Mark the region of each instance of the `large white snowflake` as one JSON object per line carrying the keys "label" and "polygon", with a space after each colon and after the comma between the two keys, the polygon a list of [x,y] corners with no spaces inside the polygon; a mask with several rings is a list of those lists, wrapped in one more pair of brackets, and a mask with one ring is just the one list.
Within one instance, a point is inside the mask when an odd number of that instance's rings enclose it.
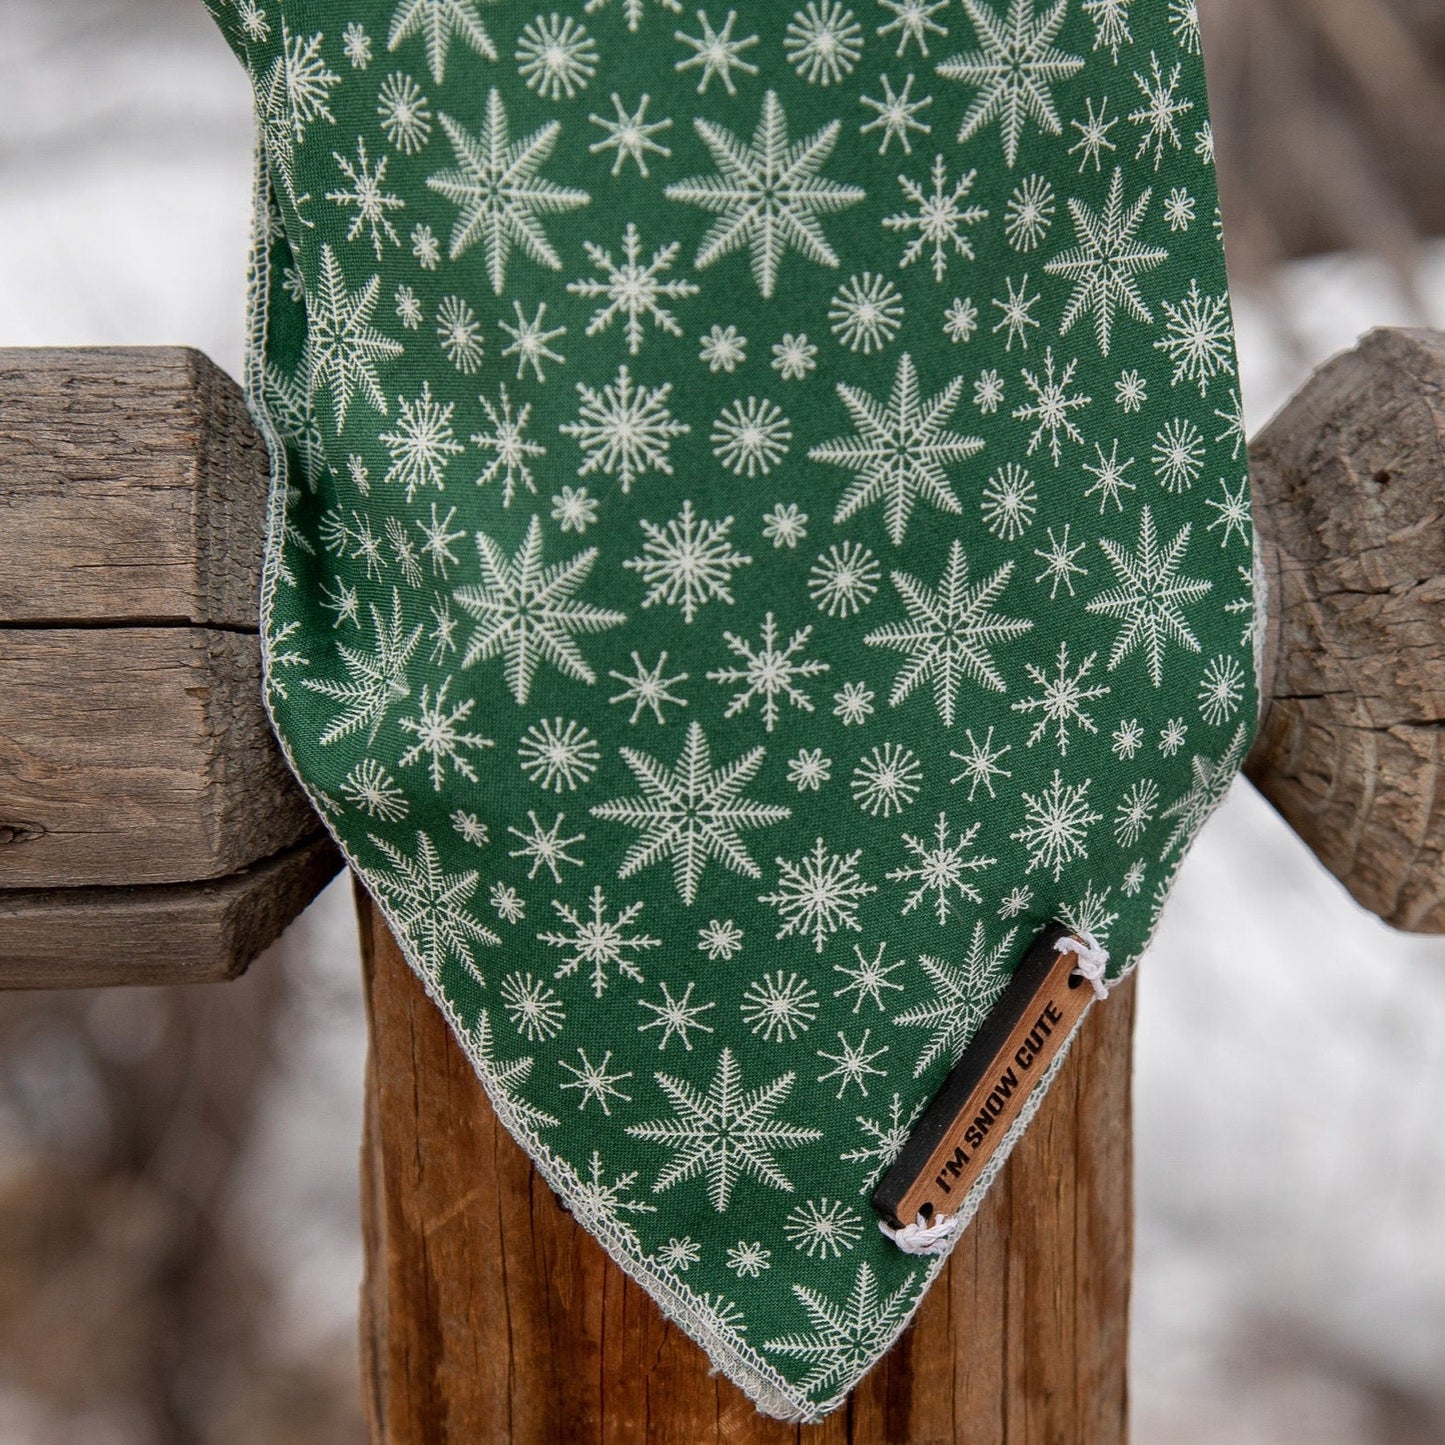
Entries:
{"label": "large white snowflake", "polygon": [[1110,51],[1113,62],[1117,63],[1120,46],[1133,44],[1133,37],[1129,25],[1129,7],[1132,0],[1083,0],[1082,10],[1089,16],[1095,27],[1095,50],[1107,47]]}
{"label": "large white snowflake", "polygon": [[676,887],[685,904],[693,904],[707,862],[715,860],[744,877],[759,878],[762,872],[743,843],[741,831],[775,824],[792,815],[788,807],[756,803],[743,794],[761,767],[766,751],[760,745],[720,768],[713,768],[710,746],[701,725],[691,721],[681,755],[672,767],[637,749],[623,747],[620,753],[642,789],[640,796],[617,799],[592,807],[593,816],[635,828],[641,836],[628,849],[618,873],[624,879],[660,860],[671,859]]}
{"label": "large white snowflake", "polygon": [[719,1214],[727,1209],[739,1180],[750,1176],[762,1184],[789,1193],[795,1188],[777,1162],[777,1153],[820,1140],[823,1130],[791,1124],[774,1117],[792,1090],[796,1075],[791,1072],[751,1089],[744,1089],[740,1066],[729,1048],[724,1047],[706,1093],[686,1080],[658,1072],[654,1077],[673,1105],[670,1116],[626,1127],[629,1136],[662,1145],[674,1156],[652,1186],[657,1194],[693,1177],[705,1177],[710,1201]]}
{"label": "large white snowflake", "polygon": [[844,929],[861,932],[857,911],[863,898],[877,891],[877,885],[865,882],[857,869],[861,848],[844,855],[830,850],[820,836],[811,851],[796,862],[779,857],[775,860],[781,870],[777,891],[760,896],[759,901],[775,906],[782,921],[775,937],[812,936],[816,952],[821,953],[832,934]]}
{"label": "large white snowflake", "polygon": [[659,602],[680,608],[686,623],[691,623],[702,606],[711,601],[733,602],[731,587],[733,571],[753,560],[733,547],[729,536],[734,519],[730,515],[719,522],[695,516],[691,499],[686,499],[679,515],[661,526],[643,518],[639,523],[646,537],[641,555],[624,560],[622,567],[638,572],[649,588],[642,605],[645,609]]}
{"label": "large white snowflake", "polygon": [[589,915],[584,917],[579,910],[555,898],[551,904],[569,931],[542,931],[537,937],[548,945],[567,951],[567,955],[554,971],[554,978],[569,977],[585,966],[590,975],[594,996],[600,998],[610,983],[608,968],[616,969],[617,975],[641,983],[645,978],[635,957],[641,951],[661,946],[661,940],[633,930],[632,926],[645,905],[640,901],[619,910],[614,919],[608,919],[604,892],[600,885],[593,888],[589,903]]}
{"label": "large white snowflake", "polygon": [[733,696],[723,716],[731,718],[748,709],[756,698],[762,698],[761,711],[766,731],[772,732],[780,715],[780,697],[801,711],[814,712],[814,704],[799,682],[829,670],[829,663],[800,656],[814,629],[809,625],[794,632],[786,647],[779,647],[776,617],[769,610],[762,625],[761,639],[756,647],[745,638],[728,631],[723,634],[728,647],[743,663],[708,672],[709,680],[725,685],[742,684],[742,688]]}
{"label": "large white snowflake", "polygon": [[641,235],[635,222],[628,220],[623,237],[623,261],[617,262],[609,249],[590,241],[583,242],[584,250],[600,275],[567,283],[568,293],[605,302],[591,316],[585,334],[591,337],[604,331],[620,316],[626,316],[625,333],[629,354],[636,356],[644,340],[644,322],[650,320],[656,328],[676,337],[683,334],[674,314],[663,302],[696,295],[700,289],[697,284],[679,276],[665,280],[663,274],[671,270],[681,246],[677,241],[657,247],[649,261],[643,263]]}
{"label": "large white snowflake", "polygon": [[855,433],[810,448],[809,458],[849,469],[855,477],[836,507],[834,521],[839,524],[874,503],[883,503],[887,533],[896,545],[902,544],[915,502],[923,499],[944,512],[960,514],[963,509],[944,468],[947,463],[974,455],[984,447],[983,440],[946,429],[945,425],[963,389],[964,377],[954,377],[937,396],[924,400],[911,354],[902,353],[887,403],[879,401],[859,387],[839,382],[836,389],[854,421]]}
{"label": "large white snowflake", "polygon": [[1103,816],[1088,807],[1088,793],[1092,780],[1087,778],[1076,784],[1064,784],[1056,768],[1049,787],[1037,795],[1027,792],[1022,794],[1027,816],[1024,824],[1009,837],[1023,843],[1030,853],[1027,872],[1040,868],[1050,871],[1057,882],[1065,866],[1077,859],[1087,859],[1087,830]]}
{"label": "large white snowflake", "polygon": [[1007,16],[998,16],[980,0],[963,0],[963,7],[975,28],[980,48],[951,57],[937,65],[938,74],[979,88],[965,115],[957,138],[961,144],[993,121],[998,121],[1002,133],[1004,156],[1010,169],[1015,163],[1026,122],[1032,120],[1045,134],[1060,135],[1063,127],[1053,102],[1051,86],[1075,74],[1085,63],[1083,58],[1058,50],[1052,43],[1066,16],[1068,0],[1057,0],[1040,14],[1035,13],[1035,0],[1009,0]]}
{"label": "large white snowflake", "polygon": [[368,604],[376,642],[369,649],[338,642],[335,648],[349,675],[346,681],[302,678],[302,687],[342,703],[341,711],[321,733],[320,742],[325,746],[364,729],[368,745],[373,742],[388,712],[398,703],[411,695],[406,670],[422,636],[423,623],[407,630],[403,621],[399,594],[394,588],[390,613],[386,616],[374,601]]}
{"label": "large white snowflake", "polygon": [[1212,581],[1180,575],[1193,524],[1186,523],[1166,549],[1161,547],[1150,506],[1142,507],[1139,536],[1132,553],[1110,538],[1099,541],[1114,570],[1116,585],[1087,604],[1087,610],[1113,618],[1122,624],[1107,665],[1111,671],[1138,648],[1143,650],[1154,687],[1162,685],[1166,644],[1171,642],[1197,654],[1201,647],[1185,616],[1184,607],[1201,599],[1213,586]]}
{"label": "large white snowflake", "polygon": [[534,514],[517,553],[510,557],[493,538],[479,531],[477,538],[482,577],[481,584],[458,587],[453,595],[460,607],[478,622],[460,664],[465,668],[490,657],[503,656],[507,683],[517,703],[525,703],[539,666],[545,661],[566,676],[591,685],[597,679],[574,641],[573,634],[599,632],[625,623],[627,615],[576,600],[574,595],[586,580],[596,560],[597,548],[589,548],[564,561],[545,566],[541,522]]}
{"label": "large white snowflake", "polygon": [[808,1392],[835,1385],[847,1385],[863,1372],[898,1331],[908,1316],[917,1272],[911,1271],[891,1295],[883,1297],[871,1264],[862,1261],[847,1300],[839,1301],[807,1285],[793,1284],[792,1291],[808,1315],[812,1330],[766,1340],[762,1347],[771,1353],[798,1358],[811,1365],[798,1386]]}
{"label": "large white snowflake", "polygon": [[1007,688],[993,661],[991,649],[1030,630],[1033,620],[1005,616],[992,608],[1008,582],[1014,563],[1006,563],[985,580],[970,586],[968,564],[960,541],[954,538],[942,577],[935,588],[902,571],[890,575],[908,615],[907,620],[879,627],[864,637],[866,645],[885,647],[905,654],[908,660],[896,678],[889,700],[892,707],[901,704],[920,684],[931,681],[935,705],[945,726],[953,726],[960,686],[965,678],[997,692]]}
{"label": "large white snowflake", "polygon": [[389,841],[371,834],[367,837],[389,862],[390,868],[362,867],[363,879],[390,904],[402,935],[435,982],[440,982],[443,967],[454,960],[466,969],[482,987],[486,984],[474,958],[474,945],[497,946],[501,939],[478,920],[472,900],[479,879],[476,869],[452,874],[443,869],[436,846],[425,832],[417,830],[415,855],[410,857]]}
{"label": "large white snowflake", "polygon": [[324,391],[330,394],[336,433],[341,433],[353,397],[359,392],[384,416],[388,409],[376,369],[381,361],[402,355],[403,345],[384,336],[370,321],[380,293],[380,277],[374,274],[358,292],[351,292],[330,244],[321,245],[319,284],[308,298],[303,364],[312,396]]}
{"label": "large white snowflake", "polygon": [[842,124],[835,119],[805,140],[789,141],[786,116],[775,91],[768,90],[751,144],[745,143],[723,127],[702,117],[694,120],[695,129],[711,153],[718,175],[694,177],[666,186],[667,198],[700,206],[717,216],[700,243],[694,263],[700,270],[738,249],[749,248],[753,278],[765,298],[773,294],[782,257],[790,248],[819,265],[835,267],[840,263],[818,220],[819,215],[842,210],[865,199],[864,189],[828,179],[818,174],[836,145]]}
{"label": "large white snowflake", "polygon": [[1082,316],[1092,312],[1100,354],[1109,355],[1114,318],[1120,308],[1142,323],[1152,323],[1154,317],[1139,291],[1137,275],[1165,262],[1168,249],[1143,245],[1137,235],[1147,212],[1153,189],[1147,187],[1131,205],[1125,206],[1122,168],[1115,166],[1105,204],[1097,213],[1083,199],[1071,198],[1068,203],[1077,244],[1045,264],[1046,273],[1071,279],[1075,289],[1061,320],[1060,334],[1066,334]]}
{"label": "large white snowflake", "polygon": [[899,268],[905,267],[917,260],[930,248],[934,279],[941,283],[946,273],[950,251],[968,260],[974,259],[974,249],[963,227],[975,225],[989,216],[988,208],[977,205],[965,206],[961,204],[970,193],[977,177],[977,170],[964,171],[949,189],[944,156],[938,153],[931,172],[932,193],[909,177],[900,174],[899,181],[907,200],[917,209],[884,218],[883,227],[898,232],[914,232],[903,252]]}
{"label": "large white snowflake", "polygon": [[998,861],[994,856],[972,854],[971,848],[982,826],[980,820],[959,831],[955,839],[950,842],[950,826],[946,813],[940,812],[932,840],[907,833],[902,834],[902,842],[914,861],[889,871],[888,881],[902,885],[915,885],[901,906],[901,914],[906,915],[930,897],[940,926],[946,925],[950,916],[960,906],[954,897],[977,904],[983,900],[980,890],[966,879],[965,873],[981,871]]}
{"label": "large white snowflake", "polygon": [[1174,386],[1185,380],[1198,384],[1201,397],[1206,395],[1210,382],[1215,375],[1228,373],[1234,357],[1234,342],[1227,295],[1209,295],[1201,292],[1197,280],[1191,280],[1189,292],[1179,303],[1161,302],[1167,317],[1165,334],[1154,343],[1155,348],[1167,353],[1175,368],[1171,381]]}
{"label": "large white snowflake", "polygon": [[1101,683],[1086,688],[1083,683],[1095,664],[1097,653],[1091,652],[1072,671],[1069,666],[1068,644],[1066,639],[1060,645],[1054,676],[1032,662],[1026,664],[1027,676],[1040,691],[1011,704],[1012,711],[1039,715],[1026,742],[1032,748],[1052,726],[1055,731],[1055,742],[1061,756],[1066,755],[1069,741],[1069,727],[1073,725],[1091,734],[1097,733],[1097,726],[1083,704],[1110,693],[1110,687]]}
{"label": "large white snowflake", "polygon": [[478,14],[475,0],[401,0],[394,12],[388,35],[388,50],[393,51],[410,36],[419,35],[423,40],[432,77],[439,85],[444,79],[448,47],[454,35],[488,60],[497,60],[497,52]]}
{"label": "large white snowflake", "polygon": [[915,1065],[912,1076],[917,1078],[941,1057],[950,1065],[957,1061],[993,1007],[1011,976],[1010,953],[1017,928],[1010,927],[993,946],[989,947],[981,920],[974,922],[970,944],[961,961],[953,962],[922,954],[918,960],[932,988],[932,997],[892,1018],[894,1025],[927,1029],[930,1036]]}
{"label": "large white snowflake", "polygon": [[542,229],[540,217],[586,205],[591,197],[584,191],[559,185],[536,174],[552,152],[561,129],[559,121],[549,121],[526,138],[513,143],[509,138],[509,121],[499,90],[489,90],[486,117],[479,135],[472,137],[458,121],[443,113],[438,116],[454,152],[456,166],[429,175],[426,184],[460,208],[449,239],[449,256],[455,260],[476,243],[481,244],[494,293],[501,295],[511,248],[516,244],[536,262],[557,271],[563,263]]}
{"label": "large white snowflake", "polygon": [[625,363],[619,366],[617,377],[599,390],[578,381],[581,404],[578,421],[562,424],[557,430],[575,438],[586,456],[577,473],[582,477],[597,470],[620,479],[622,493],[628,493],[634,481],[649,471],[673,474],[669,453],[671,440],[690,431],[689,425],[674,418],[667,404],[673,383],[668,381],[655,388],[636,384]]}

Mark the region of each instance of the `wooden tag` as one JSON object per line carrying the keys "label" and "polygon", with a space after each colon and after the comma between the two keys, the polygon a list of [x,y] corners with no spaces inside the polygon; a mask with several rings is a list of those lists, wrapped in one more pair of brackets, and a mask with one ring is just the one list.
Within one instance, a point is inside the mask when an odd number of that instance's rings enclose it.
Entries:
{"label": "wooden tag", "polygon": [[932,1101],[872,1196],[873,1207],[894,1229],[913,1223],[921,1213],[926,1223],[955,1212],[1021,1111],[1032,1090],[1071,1035],[1095,996],[1089,983],[1073,973],[1079,959],[1074,951],[1055,949],[1055,941],[1073,936],[1065,925],[1054,921],[1042,931],[1021,961],[990,1014]]}

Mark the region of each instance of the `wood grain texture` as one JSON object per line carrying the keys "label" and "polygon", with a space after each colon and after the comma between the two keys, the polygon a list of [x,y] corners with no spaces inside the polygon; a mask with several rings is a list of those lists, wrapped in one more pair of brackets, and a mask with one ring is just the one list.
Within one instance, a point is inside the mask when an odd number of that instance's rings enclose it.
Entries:
{"label": "wood grain texture", "polygon": [[363,1371],[373,1445],[869,1445],[1117,1445],[1125,1439],[1131,1166],[1129,1086],[1133,985],[1127,982],[1089,1016],[1044,1105],[910,1327],[839,1412],[818,1426],[789,1425],[763,1417],[725,1377],[709,1375],[706,1359],[565,1211],[494,1115],[473,1070],[365,893],[356,888],[371,1031],[362,1189],[368,1272],[363,1292]]}
{"label": "wood grain texture", "polygon": [[1259,736],[1244,767],[1248,776],[1359,903],[1396,927],[1423,932],[1445,932],[1445,808],[1441,808],[1445,695],[1445,336],[1431,331],[1381,330],[1321,369],[1250,447],[1254,502],[1269,591],[1266,673],[1272,682]]}
{"label": "wood grain texture", "polygon": [[268,469],[265,450],[236,384],[199,352],[187,348],[0,349],[0,533],[0,625],[188,623],[256,631]]}
{"label": "wood grain texture", "polygon": [[188,627],[0,629],[0,888],[36,888],[184,882],[229,874],[314,832],[318,822],[277,747],[261,702],[259,639],[257,635]]}
{"label": "wood grain texture", "polygon": [[328,836],[321,833],[248,868],[212,882],[134,887],[0,891],[0,990],[224,981],[238,976],[339,871],[343,861]]}

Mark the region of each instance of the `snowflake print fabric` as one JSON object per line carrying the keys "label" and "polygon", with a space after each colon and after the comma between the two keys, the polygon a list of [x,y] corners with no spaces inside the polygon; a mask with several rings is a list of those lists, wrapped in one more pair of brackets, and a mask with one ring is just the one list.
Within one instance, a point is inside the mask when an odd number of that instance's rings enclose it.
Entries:
{"label": "snowflake print fabric", "polygon": [[[450,0],[206,0],[254,82],[259,142],[247,390],[274,462],[262,609],[267,706],[290,763],[472,1061],[498,1113],[572,1212],[766,1413],[811,1422],[833,1410],[906,1325],[945,1257],[908,1255],[880,1232],[868,1196],[1048,921],[1094,932],[1120,977],[1144,951],[1184,853],[1240,768],[1256,719],[1254,538],[1198,29],[1190,0],[562,0],[541,7]],[[966,1224],[1047,1084],[960,1210]]]}

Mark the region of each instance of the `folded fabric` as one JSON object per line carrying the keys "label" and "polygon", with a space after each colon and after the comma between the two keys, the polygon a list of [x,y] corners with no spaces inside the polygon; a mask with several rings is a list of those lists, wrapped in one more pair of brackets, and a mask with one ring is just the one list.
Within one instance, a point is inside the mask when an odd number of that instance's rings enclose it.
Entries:
{"label": "folded fabric", "polygon": [[1238,771],[1256,718],[1253,524],[1194,0],[744,0],[579,0],[537,8],[464,0],[207,0],[253,81],[260,132],[247,389],[275,468],[262,598],[267,704],[290,763],[471,1059],[498,1113],[578,1220],[766,1413],[812,1422],[836,1407],[904,1327],[1043,1093],[1041,1085],[948,1227],[896,1240],[880,1229],[870,1196],[1036,937],[1058,919],[1118,978],[1144,950],[1185,850]]}

